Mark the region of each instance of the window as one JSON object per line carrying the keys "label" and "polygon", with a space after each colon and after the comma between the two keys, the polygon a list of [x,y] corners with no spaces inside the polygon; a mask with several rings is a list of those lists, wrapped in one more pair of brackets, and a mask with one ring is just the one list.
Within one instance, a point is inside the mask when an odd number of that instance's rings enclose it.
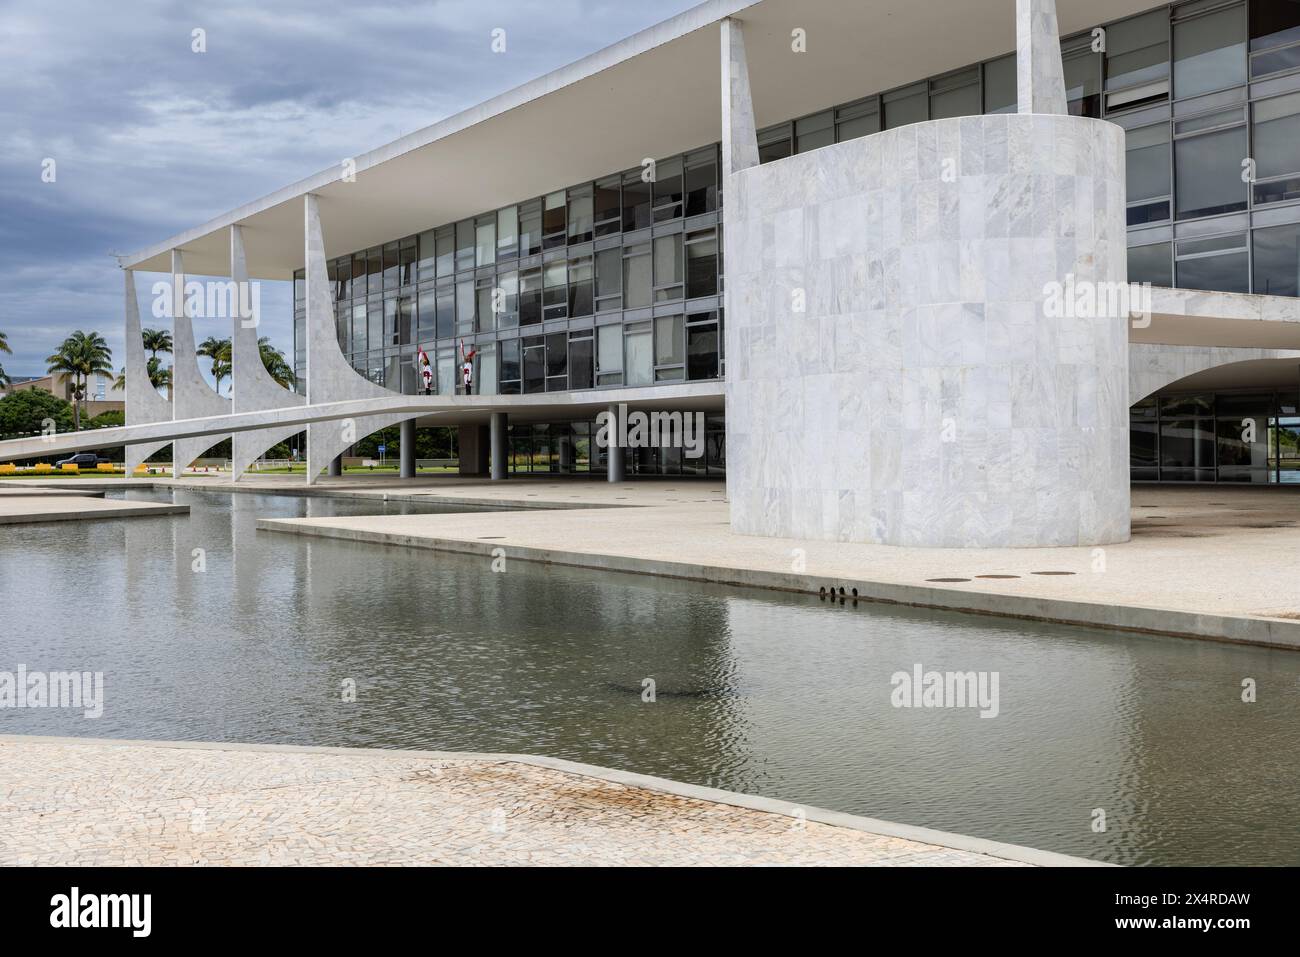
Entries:
{"label": "window", "polygon": [[546,385],[546,376],[545,337],[538,336],[523,339],[523,392],[528,393],[537,393],[545,391]]}
{"label": "window", "polygon": [[1253,232],[1254,254],[1254,292],[1261,294],[1289,296],[1300,296],[1300,225],[1290,224],[1281,226],[1258,229]]}
{"label": "window", "polygon": [[681,217],[683,210],[683,163],[680,157],[657,162],[655,168],[655,180],[652,185],[653,197],[653,217],[655,222],[662,222]]}
{"label": "window", "polygon": [[452,276],[455,271],[455,232],[453,226],[446,226],[436,230],[436,273],[439,278]]}
{"label": "window", "polygon": [[798,120],[795,124],[795,153],[802,153],[833,144],[835,140],[834,112],[830,110]]}
{"label": "window", "polygon": [[757,142],[759,150],[759,160],[761,164],[792,156],[792,133],[791,124],[786,123],[778,126],[759,131],[757,135]]}
{"label": "window", "polygon": [[385,347],[398,345],[398,300],[390,298],[385,300],[383,304],[383,328],[382,343]]}
{"label": "window", "polygon": [[1128,226],[1168,220],[1171,215],[1170,131],[1168,122],[1153,126],[1128,130],[1126,135],[1128,214]]}
{"label": "window", "polygon": [[655,359],[655,381],[675,381],[685,379],[684,332],[684,316],[658,317],[654,321]]}
{"label": "window", "polygon": [[410,294],[397,298],[397,342],[401,345],[408,345],[414,342],[414,332],[415,318],[414,314],[415,300]]}
{"label": "window", "polygon": [[693,380],[716,379],[719,374],[719,331],[715,313],[705,313],[688,317],[686,329],[687,340],[686,344],[687,378]]}
{"label": "window", "polygon": [[683,244],[681,234],[654,238],[654,302],[661,302],[681,299],[684,293],[683,284]]}
{"label": "window", "polygon": [[984,64],[984,112],[990,114],[1015,113],[1018,108],[1017,77],[1017,63],[1015,53]]}
{"label": "window", "polygon": [[518,207],[511,206],[498,211],[496,224],[497,238],[497,260],[514,259],[518,254],[518,240],[519,226]]}
{"label": "window", "polygon": [[1091,50],[1092,37],[1088,35],[1080,43],[1073,43],[1069,49],[1063,52],[1063,64],[1068,110],[1071,115],[1095,118],[1101,117],[1100,77],[1101,71],[1101,55]]}
{"label": "window", "polygon": [[567,390],[568,385],[568,369],[567,334],[562,333],[545,336],[546,380],[546,391],[550,392]]}
{"label": "window", "polygon": [[366,257],[368,280],[367,286],[369,294],[382,293],[383,285],[383,272],[382,251],[380,247],[374,247],[367,252]]}
{"label": "window", "polygon": [[588,316],[593,313],[593,261],[591,255],[570,259],[568,266],[568,313],[569,317]]}
{"label": "window", "polygon": [[469,219],[456,224],[455,228],[456,246],[455,266],[457,272],[474,268],[476,251],[476,234],[474,222]]}
{"label": "window", "polygon": [[593,385],[593,347],[594,343],[592,332],[571,334],[568,346],[568,376],[570,389],[590,389]]}
{"label": "window", "polygon": [[400,284],[399,243],[393,242],[382,246],[383,268],[383,287],[390,290],[396,289]]}
{"label": "window", "polygon": [[366,317],[367,333],[367,348],[372,351],[382,348],[385,343],[384,335],[385,329],[385,314],[384,303],[380,300],[374,300],[367,303]]}
{"label": "window", "polygon": [[549,194],[545,197],[543,209],[543,239],[542,246],[544,250],[561,247],[566,244],[566,196],[565,191],[561,190]]}
{"label": "window", "polygon": [[538,199],[523,203],[519,208],[519,253],[521,257],[535,255],[542,251],[542,224],[543,218],[542,201]]}
{"label": "window", "polygon": [[1142,246],[1133,246],[1128,248],[1128,278],[1130,283],[1150,283],[1155,286],[1172,287],[1172,250],[1170,242]]}
{"label": "window", "polygon": [[336,300],[346,300],[351,298],[353,293],[352,270],[351,258],[346,257],[337,261],[336,268]]}
{"label": "window", "polygon": [[628,324],[624,326],[624,362],[625,382],[627,386],[647,386],[653,384],[653,361],[654,347],[652,339],[652,323],[647,321]]}
{"label": "window", "polygon": [[456,336],[470,335],[474,332],[475,310],[475,284],[472,278],[456,283]]}
{"label": "window", "polygon": [[399,284],[404,287],[416,283],[416,266],[418,258],[417,249],[417,241],[414,236],[401,241],[399,252]]}
{"label": "window", "polygon": [[1176,244],[1176,268],[1177,284],[1180,288],[1239,293],[1249,293],[1249,277],[1246,234],[1236,234],[1217,238],[1181,241]]}
{"label": "window", "polygon": [[624,232],[648,227],[652,223],[651,204],[651,186],[643,177],[643,171],[639,168],[628,172],[624,175],[622,194],[622,227]]}
{"label": "window", "polygon": [[1253,106],[1254,158],[1256,162],[1256,181],[1254,185],[1254,200],[1258,204],[1300,199],[1300,92],[1256,102]]}
{"label": "window", "polygon": [[498,343],[500,358],[500,390],[502,394],[519,394],[522,390],[522,367],[521,342],[517,339],[503,341]]}
{"label": "window", "polygon": [[875,96],[865,100],[839,107],[835,112],[836,132],[836,141],[840,142],[880,132],[880,124],[879,101]]}
{"label": "window", "polygon": [[515,271],[499,274],[497,278],[497,288],[494,301],[497,310],[496,325],[498,329],[516,328],[520,323],[519,310],[519,273]]}
{"label": "window", "polygon": [[1251,62],[1250,73],[1253,78],[1300,67],[1300,4],[1293,0],[1251,0],[1249,13]]}
{"label": "window", "polygon": [[588,242],[593,238],[593,228],[594,210],[593,189],[590,184],[568,190],[568,244]]}
{"label": "window", "polygon": [[649,242],[624,247],[623,309],[632,309],[650,306],[652,299],[652,273],[651,248]]}
{"label": "window", "polygon": [[478,355],[476,359],[477,367],[475,374],[475,387],[478,394],[483,395],[498,395],[498,351],[497,344],[489,342],[477,346]]}
{"label": "window", "polygon": [[597,345],[597,385],[620,385],[622,381],[623,359],[623,333],[621,325],[615,324],[598,327],[596,331]]}
{"label": "window", "polygon": [[1238,6],[1176,22],[1174,26],[1174,96],[1184,98],[1244,84],[1247,78],[1245,6]]}
{"label": "window", "polygon": [[1244,124],[1178,138],[1175,142],[1175,161],[1177,218],[1185,219],[1239,211],[1246,208],[1246,189],[1242,177],[1242,162],[1248,155],[1246,128]]}
{"label": "window", "polygon": [[972,68],[934,80],[930,85],[930,119],[940,119],[981,114],[981,101],[978,68]]}
{"label": "window", "polygon": [[341,351],[347,354],[352,352],[351,319],[352,308],[350,304],[343,304],[336,307],[336,335]]}
{"label": "window", "polygon": [[365,302],[354,304],[352,311],[352,353],[363,353],[367,347],[367,308]]}
{"label": "window", "polygon": [[489,332],[493,330],[496,316],[494,308],[494,301],[496,290],[495,280],[491,277],[485,277],[476,280],[476,327],[478,332]]}
{"label": "window", "polygon": [[1164,7],[1107,27],[1105,68],[1108,111],[1168,99],[1169,58],[1168,45],[1169,17],[1168,10]]}
{"label": "window", "polygon": [[595,253],[595,307],[597,312],[622,309],[622,289],[623,255],[621,247],[615,247]]}
{"label": "window", "polygon": [[687,298],[716,295],[718,291],[717,245],[716,230],[710,229],[688,234],[685,241],[687,264]]}
{"label": "window", "polygon": [[717,150],[713,147],[689,155],[686,160],[685,173],[686,216],[693,216],[715,211],[717,207]]}
{"label": "window", "polygon": [[621,229],[621,177],[617,175],[596,181],[594,185],[593,202],[594,236],[599,237],[618,233]]}
{"label": "window", "polygon": [[544,320],[562,319],[567,316],[568,293],[567,286],[567,264],[563,259],[546,265],[543,270],[543,316]]}
{"label": "window", "polygon": [[456,351],[452,346],[438,349],[435,365],[437,378],[437,393],[441,395],[455,395],[459,390],[460,379],[458,373]]}
{"label": "window", "polygon": [[885,122],[885,129],[892,129],[919,122],[929,120],[928,88],[926,83],[922,82],[913,86],[887,94],[883,98]]}
{"label": "window", "polygon": [[475,231],[475,266],[480,267],[493,264],[496,258],[497,237],[496,232],[496,215],[482,217],[476,222]]}
{"label": "window", "polygon": [[436,296],[437,308],[437,320],[436,325],[438,338],[452,338],[455,334],[455,285],[448,285],[438,289]]}
{"label": "window", "polygon": [[419,234],[418,241],[419,260],[418,265],[418,275],[421,280],[433,279],[436,274],[436,242],[434,229]]}
{"label": "window", "polygon": [[542,272],[540,268],[534,268],[520,272],[519,278],[519,325],[524,326],[539,324],[542,320]]}
{"label": "window", "polygon": [[437,314],[436,296],[433,287],[422,287],[418,294],[417,324],[416,343],[423,343],[426,339],[436,338],[437,332],[436,318]]}

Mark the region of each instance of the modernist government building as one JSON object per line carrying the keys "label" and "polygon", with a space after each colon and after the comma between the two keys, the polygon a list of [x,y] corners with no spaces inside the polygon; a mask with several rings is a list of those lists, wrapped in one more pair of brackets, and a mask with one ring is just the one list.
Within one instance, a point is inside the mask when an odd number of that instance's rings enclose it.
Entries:
{"label": "modernist government building", "polygon": [[[505,478],[513,471],[605,472],[609,475],[726,475],[734,529],[747,533],[923,545],[1103,544],[1128,538],[1129,482],[1288,483],[1300,478],[1300,0],[1197,0],[1153,7],[1148,0],[712,0],[520,88],[296,183],[120,261],[127,275],[127,326],[136,360],[128,406],[132,462],[174,437],[177,464],[233,433],[237,473],[279,438],[307,428],[310,479],[327,470],[355,439],[395,423],[458,427],[463,471]],[[175,409],[142,383],[133,273],[294,281],[295,396],[259,378],[254,331],[236,324],[233,400],[217,397],[194,370],[178,370]],[[704,454],[692,458],[676,447],[599,448],[596,414],[619,407],[704,414]],[[1143,314],[1090,306],[1051,308],[1053,283],[1069,288],[1152,285]],[[226,431],[173,424],[217,417]],[[177,356],[194,330],[177,318]],[[429,356],[432,395],[426,396],[419,354]],[[468,353],[474,372],[467,394],[460,365]]]}

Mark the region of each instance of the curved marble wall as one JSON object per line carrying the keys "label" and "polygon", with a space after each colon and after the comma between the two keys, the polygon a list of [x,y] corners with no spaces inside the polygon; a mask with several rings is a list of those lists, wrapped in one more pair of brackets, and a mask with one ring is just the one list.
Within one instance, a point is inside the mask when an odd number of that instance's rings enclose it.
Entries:
{"label": "curved marble wall", "polygon": [[1126,282],[1124,131],[1110,123],[1061,115],[1011,114],[932,120],[735,172],[727,184],[725,241],[728,486],[733,530],[746,534],[937,547],[1098,545],[1129,538],[1128,316],[1058,317],[1047,307],[1050,282]]}

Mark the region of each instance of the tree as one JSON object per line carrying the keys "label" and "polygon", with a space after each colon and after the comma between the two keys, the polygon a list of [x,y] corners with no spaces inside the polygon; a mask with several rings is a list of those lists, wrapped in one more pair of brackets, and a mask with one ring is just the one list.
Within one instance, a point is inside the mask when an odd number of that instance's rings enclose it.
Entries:
{"label": "tree", "polygon": [[0,400],[0,439],[21,437],[42,433],[51,422],[56,432],[73,431],[73,409],[67,401],[43,389],[24,389],[9,394]]}
{"label": "tree", "polygon": [[229,338],[220,339],[216,337],[209,337],[196,349],[196,356],[211,359],[211,370],[214,380],[216,391],[220,393],[222,379],[228,377],[230,373],[230,357],[231,342]]}
{"label": "tree", "polygon": [[86,394],[88,378],[92,375],[101,374],[112,375],[111,352],[104,338],[96,332],[88,333],[78,330],[66,339],[55,353],[47,358],[47,373],[60,373],[73,379],[73,408],[74,430],[80,430],[82,404]]}
{"label": "tree", "polygon": [[[12,354],[12,350],[7,341],[7,337],[4,332],[0,332],[0,353]],[[0,386],[4,386],[9,384],[11,380],[4,370],[3,365],[0,365]]]}
{"label": "tree", "polygon": [[291,388],[296,385],[296,377],[283,352],[272,345],[268,337],[261,337],[258,341],[259,351],[264,367],[273,380],[286,389]]}
{"label": "tree", "polygon": [[142,335],[144,347],[150,354],[152,358],[156,359],[159,352],[171,354],[173,350],[173,342],[171,334],[165,330],[151,329],[144,329]]}
{"label": "tree", "polygon": [[[147,360],[147,370],[151,383],[155,389],[170,388],[172,377],[171,367],[161,368],[161,362],[154,355]],[[115,380],[114,388],[120,391],[126,391],[126,370],[124,366]]]}

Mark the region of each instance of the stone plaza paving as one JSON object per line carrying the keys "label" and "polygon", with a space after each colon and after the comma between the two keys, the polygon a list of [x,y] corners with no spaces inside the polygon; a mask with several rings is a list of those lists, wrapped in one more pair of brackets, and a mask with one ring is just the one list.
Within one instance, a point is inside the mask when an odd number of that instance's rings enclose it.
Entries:
{"label": "stone plaza paving", "polygon": [[487,756],[457,757],[414,752],[106,742],[0,736],[0,865],[735,865],[1021,866],[1038,855],[1043,863],[1079,863],[1066,858],[969,839],[959,840],[1009,854],[1017,860],[812,820],[795,806],[778,813],[620,782],[618,772],[580,773],[545,760]]}

